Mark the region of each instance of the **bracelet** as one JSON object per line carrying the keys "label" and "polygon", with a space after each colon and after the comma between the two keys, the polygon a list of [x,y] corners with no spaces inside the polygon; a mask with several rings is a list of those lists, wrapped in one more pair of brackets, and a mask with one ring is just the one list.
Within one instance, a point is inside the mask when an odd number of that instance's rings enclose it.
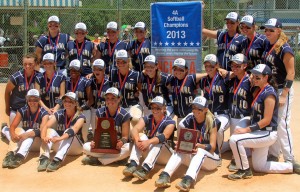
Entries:
{"label": "bracelet", "polygon": [[164,143],[165,141],[165,135],[163,134],[159,134],[161,135],[155,136],[158,138],[159,142],[160,143]]}
{"label": "bracelet", "polygon": [[253,132],[260,129],[259,125],[257,124],[259,123],[255,123],[249,126],[249,127],[251,131],[252,132]]}
{"label": "bracelet", "polygon": [[74,130],[70,128],[64,133],[67,133],[69,137],[69,138],[74,136],[75,134]]}
{"label": "bracelet", "polygon": [[285,82],[284,87],[289,88],[291,88],[293,83],[293,81],[291,80],[285,80]]}
{"label": "bracelet", "polygon": [[34,134],[35,132],[35,137],[40,137],[40,130],[38,129],[33,129]]}
{"label": "bracelet", "polygon": [[120,139],[120,140],[123,144],[124,146],[125,142],[126,144],[128,140],[127,139],[123,137],[123,138]]}
{"label": "bracelet", "polygon": [[209,144],[208,144],[206,145],[205,146],[205,150],[209,152],[212,148],[213,147]]}

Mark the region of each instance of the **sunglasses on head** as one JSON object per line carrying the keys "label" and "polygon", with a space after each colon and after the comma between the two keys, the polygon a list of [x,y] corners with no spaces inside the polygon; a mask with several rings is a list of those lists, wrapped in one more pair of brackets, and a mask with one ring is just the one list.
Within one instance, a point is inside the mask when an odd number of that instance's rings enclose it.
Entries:
{"label": "sunglasses on head", "polygon": [[266,34],[266,32],[275,32],[275,30],[273,29],[266,29],[264,30]]}

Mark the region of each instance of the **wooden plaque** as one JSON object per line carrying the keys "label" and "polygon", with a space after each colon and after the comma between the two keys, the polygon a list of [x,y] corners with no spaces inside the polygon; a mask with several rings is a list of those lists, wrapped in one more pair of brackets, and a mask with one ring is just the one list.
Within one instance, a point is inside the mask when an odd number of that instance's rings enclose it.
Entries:
{"label": "wooden plaque", "polygon": [[94,138],[95,146],[92,150],[91,148],[91,152],[101,153],[105,153],[116,154],[121,153],[119,152],[121,151],[116,149],[117,141],[117,131],[115,130],[115,126],[114,119],[112,118],[97,118],[97,126],[95,130]]}
{"label": "wooden plaque", "polygon": [[188,153],[192,153],[195,148],[195,146],[197,142],[198,134],[199,132],[197,130],[191,129],[181,128],[179,133],[177,146],[176,150],[177,152]]}

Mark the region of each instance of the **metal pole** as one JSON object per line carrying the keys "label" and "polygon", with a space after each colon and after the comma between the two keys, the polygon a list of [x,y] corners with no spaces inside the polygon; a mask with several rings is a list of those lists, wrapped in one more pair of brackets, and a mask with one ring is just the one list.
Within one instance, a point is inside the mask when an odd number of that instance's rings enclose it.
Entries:
{"label": "metal pole", "polygon": [[[210,29],[213,30],[214,26],[213,21],[214,23],[214,14],[213,10],[214,0],[210,0]],[[208,42],[210,42],[209,45],[209,49],[208,47],[209,52],[207,53],[212,53],[212,48],[214,39],[212,39]]]}
{"label": "metal pole", "polygon": [[[118,19],[117,23],[118,21],[119,30],[121,31],[122,24],[121,26],[122,22],[122,0],[118,0]],[[119,34],[119,39],[121,36],[121,34]]]}
{"label": "metal pole", "polygon": [[23,26],[24,30],[23,28],[24,45],[23,54],[26,55],[24,54],[28,53],[29,46],[28,42],[29,44],[28,39],[28,21],[27,23],[28,19],[28,4],[29,6],[28,0],[24,0],[24,12],[23,19],[24,23]]}

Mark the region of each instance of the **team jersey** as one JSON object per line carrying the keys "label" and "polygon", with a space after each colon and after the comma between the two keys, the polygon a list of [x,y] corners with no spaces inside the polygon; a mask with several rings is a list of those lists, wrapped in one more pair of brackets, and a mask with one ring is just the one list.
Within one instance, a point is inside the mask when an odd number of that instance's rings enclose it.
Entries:
{"label": "team jersey", "polygon": [[187,75],[184,79],[180,80],[178,80],[175,76],[171,75],[170,79],[170,83],[172,92],[172,97],[174,109],[174,113],[178,118],[182,118],[184,117],[191,112],[192,112],[190,105],[192,102],[195,96],[195,90],[197,89],[196,82],[196,74],[190,74],[192,75]]}
{"label": "team jersey", "polygon": [[135,70],[141,73],[142,72],[144,67],[143,64],[144,60],[147,56],[151,54],[151,43],[149,39],[145,39],[144,41],[140,42],[138,40],[134,40],[128,43],[128,45],[127,49],[131,54],[132,64]]}
{"label": "team jersey", "polygon": [[40,125],[44,116],[49,115],[49,114],[43,107],[39,107],[39,109],[33,114],[31,113],[29,108],[28,105],[25,105],[25,106],[17,110],[21,114],[22,120],[22,128],[26,131],[29,129],[40,129]]}
{"label": "team jersey", "polygon": [[289,45],[288,43],[283,44],[280,49],[280,53],[276,54],[274,49],[271,48],[274,46],[269,43],[271,42],[267,42],[266,48],[263,54],[264,63],[270,67],[272,71],[272,74],[275,76],[277,84],[278,84],[278,88],[283,88],[287,74],[287,73],[283,60],[285,54],[288,53],[292,54],[294,57],[294,53],[292,49]]}
{"label": "team jersey", "polygon": [[105,76],[102,83],[97,83],[96,78],[93,76],[92,75],[91,82],[91,86],[92,92],[94,99],[94,104],[91,106],[96,109],[101,107],[105,106],[105,98],[104,98],[106,90],[111,87],[110,84],[108,76],[105,75]]}
{"label": "team jersey", "polygon": [[253,93],[251,85],[250,78],[248,74],[244,74],[246,75],[240,80],[236,77],[232,79],[231,79],[230,83],[229,98],[229,109],[231,117],[234,118],[240,119],[244,116],[250,116],[251,110],[251,104],[253,100]]}
{"label": "team jersey", "polygon": [[228,32],[223,30],[219,30],[217,33],[217,46],[218,44],[217,57],[219,62],[222,68],[228,70],[226,71],[231,71],[231,69],[228,65],[228,61],[232,58],[232,56],[243,51],[242,50],[241,44],[244,37],[244,36],[241,35],[237,33],[232,37],[229,37]]}
{"label": "team jersey", "polygon": [[137,91],[138,93],[138,87],[137,89],[138,84],[140,81],[140,76],[139,72],[133,70],[129,70],[128,74],[125,77],[120,74],[119,73],[118,69],[113,69],[112,71],[111,69],[110,80],[112,82],[112,86],[118,88],[122,97],[122,107],[127,108],[133,105],[135,105],[139,103],[139,99],[136,95]]}
{"label": "team jersey", "polygon": [[160,81],[158,84],[157,81],[158,77],[150,78],[147,75],[143,73],[141,73],[141,78],[142,88],[141,93],[142,91],[143,98],[145,105],[149,107],[151,100],[157,96],[161,96],[165,99],[168,104],[171,104],[171,101],[169,97],[169,92],[167,86],[171,76],[169,74],[162,72],[160,72]]}
{"label": "team jersey", "polygon": [[42,55],[41,59],[46,53],[50,53],[54,54],[55,58],[56,66],[60,67],[61,69],[65,68],[66,62],[67,44],[70,38],[70,37],[68,34],[60,33],[55,37],[53,38],[48,35],[41,36],[36,42],[35,45],[36,47],[40,47],[42,50]]}
{"label": "team jersey", "polygon": [[241,45],[242,47],[242,53],[246,56],[252,67],[254,67],[262,62],[261,57],[262,59],[262,55],[265,49],[265,45],[267,40],[265,35],[257,33],[256,32],[252,40],[247,37],[244,37],[244,38]]}
{"label": "team jersey", "polygon": [[25,78],[25,72],[23,68],[22,70],[18,71],[11,76],[9,80],[10,80],[15,87],[13,89],[10,96],[10,108],[14,111],[18,111],[16,110],[26,105],[26,99],[27,91],[34,88],[34,84],[36,76],[40,73],[38,72],[36,70],[27,82]]}
{"label": "team jersey", "polygon": [[[157,124],[155,123],[153,115],[152,114],[148,116],[144,116],[143,119],[146,126],[144,129],[144,132],[145,134],[149,139],[159,135],[163,133],[166,127],[171,124],[172,126],[173,124],[176,128],[176,124],[174,120],[172,120],[172,118],[168,116],[165,116],[159,124]],[[168,139],[168,141],[173,141],[174,135],[174,131]],[[174,130],[175,132],[175,129]]]}
{"label": "team jersey", "polygon": [[[198,123],[195,118],[192,112],[185,117],[185,118],[180,121],[180,126],[184,128],[198,130],[200,134],[199,135],[197,139],[197,143],[204,144],[210,144],[210,134],[207,130],[206,132],[206,124],[204,120],[202,123]],[[214,118],[213,124],[213,128],[217,126],[217,130],[221,123],[217,118]],[[218,148],[219,147],[216,147],[215,152],[217,154],[219,153]],[[217,143],[216,144],[217,146]]]}
{"label": "team jersey", "polygon": [[215,76],[211,79],[208,75],[200,80],[199,84],[204,93],[204,96],[207,100],[209,105],[208,106],[211,112],[218,114],[227,114],[228,107],[228,103],[227,101],[229,93],[228,91],[229,89],[229,82],[221,77],[218,72],[217,72]]}
{"label": "team jersey", "polygon": [[48,77],[46,81],[46,72],[45,72],[37,75],[35,81],[40,87],[40,93],[41,99],[45,105],[49,108],[51,108],[55,107],[56,103],[56,100],[59,99],[60,95],[60,89],[61,83],[65,81],[65,76],[62,74],[58,72],[55,72],[51,78],[50,80]]}
{"label": "team jersey", "polygon": [[115,56],[118,50],[122,50],[122,49],[126,50],[127,46],[128,45],[124,42],[119,40],[118,41],[114,43],[109,43],[111,42],[107,41],[104,43],[98,44],[97,46],[97,50],[100,51],[101,55],[101,59],[105,62],[106,68],[106,74],[109,74],[109,69],[111,68],[115,68],[116,64]]}
{"label": "team jersey", "polygon": [[278,98],[276,90],[270,85],[268,85],[262,89],[258,94],[254,100],[251,107],[252,111],[251,116],[251,123],[249,124],[253,124],[258,122],[262,119],[264,118],[265,103],[264,102],[267,97],[271,95],[273,95],[274,96],[276,101],[271,121],[269,125],[259,130],[269,130],[268,127],[272,127],[271,131],[272,130],[277,130],[277,125],[278,125],[277,121],[278,117]]}
{"label": "team jersey", "polygon": [[76,59],[80,60],[81,64],[82,67],[80,68],[82,69],[81,74],[83,76],[85,76],[91,73],[92,73],[91,63],[93,48],[94,50],[94,43],[85,39],[84,42],[80,43],[77,43],[76,40],[68,42],[68,48],[67,46],[69,56],[69,60],[70,62],[75,59]]}
{"label": "team jersey", "polygon": [[[84,114],[80,112],[81,113],[77,113],[77,111],[75,115],[72,119],[68,119],[66,114],[66,110],[65,109],[61,109],[54,113],[54,115],[56,119],[57,123],[57,127],[56,130],[59,135],[62,136],[65,130],[74,126],[77,121],[78,120],[82,118],[83,118],[85,122],[86,118]],[[81,132],[82,128],[80,128],[76,135],[78,135],[79,138],[83,143],[84,141],[82,137],[82,133]]]}
{"label": "team jersey", "polygon": [[75,92],[78,97],[78,101],[80,106],[86,103],[88,99],[87,92],[86,94],[86,90],[90,85],[91,87],[91,80],[87,79],[84,77],[80,77],[74,86],[72,83],[72,81],[70,77],[68,77],[66,83],[66,92]]}
{"label": "team jersey", "polygon": [[96,112],[96,116],[99,118],[113,118],[114,120],[115,125],[115,129],[117,132],[117,139],[121,139],[122,137],[122,124],[127,121],[131,119],[131,117],[128,111],[121,107],[119,107],[114,116],[110,116],[108,109],[104,106],[105,107],[98,108]]}

